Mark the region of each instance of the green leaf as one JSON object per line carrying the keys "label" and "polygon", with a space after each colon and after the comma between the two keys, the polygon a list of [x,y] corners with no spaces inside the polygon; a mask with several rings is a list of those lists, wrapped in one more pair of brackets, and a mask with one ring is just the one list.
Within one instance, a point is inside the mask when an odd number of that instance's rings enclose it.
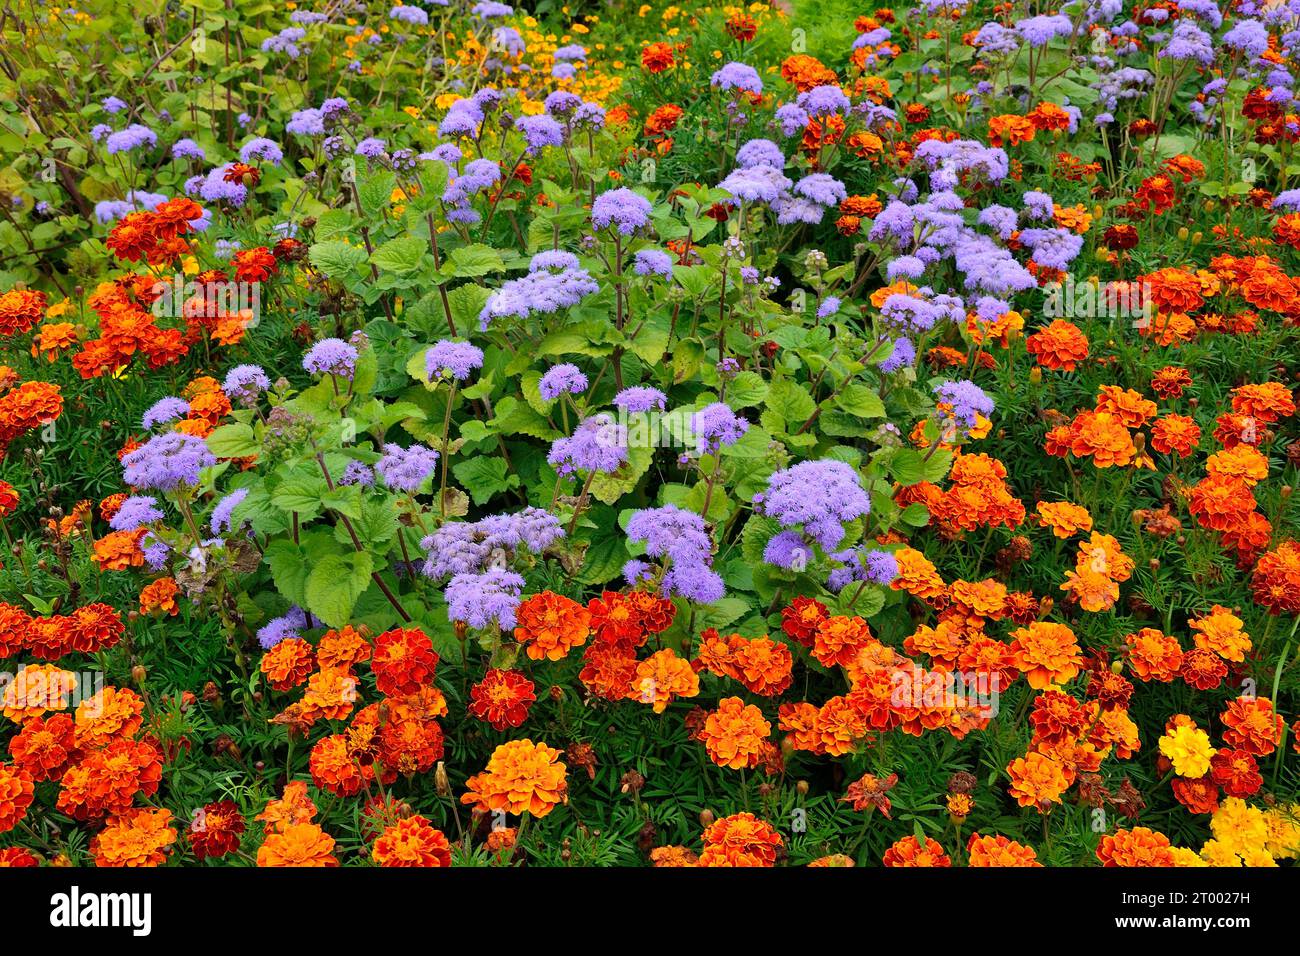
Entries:
{"label": "green leaf", "polygon": [[480,456],[454,463],[452,470],[458,480],[468,491],[476,505],[483,505],[495,495],[508,490],[519,485],[519,475],[509,474],[505,461],[501,457]]}
{"label": "green leaf", "polygon": [[403,236],[388,241],[375,250],[370,262],[382,271],[400,274],[406,274],[414,271],[420,267],[424,255],[428,247],[423,239],[413,236]]}
{"label": "green leaf", "polygon": [[369,585],[374,559],[365,551],[346,555],[329,555],[315,563],[307,577],[305,587],[306,607],[329,627],[337,628],[349,624],[356,601]]}
{"label": "green leaf", "polygon": [[326,490],[323,480],[290,479],[277,486],[271,496],[272,504],[283,511],[297,513],[301,521],[309,520],[320,512],[323,503],[321,498]]}
{"label": "green leaf", "polygon": [[302,549],[290,539],[278,539],[271,542],[266,548],[264,559],[270,568],[273,580],[278,591],[289,603],[301,606],[306,605],[306,585],[308,574],[308,569]]}
{"label": "green leaf", "polygon": [[817,405],[804,386],[787,379],[774,382],[770,387],[765,406],[782,421],[789,424],[800,425],[812,415]]}
{"label": "green leaf", "polygon": [[340,240],[331,240],[313,244],[309,251],[309,259],[314,266],[329,278],[339,279],[354,274],[357,267],[364,263],[367,258],[366,250]]}
{"label": "green leaf", "polygon": [[836,399],[836,404],[845,411],[860,418],[881,418],[885,416],[886,412],[883,402],[874,389],[863,383],[852,383],[841,390]]}
{"label": "green leaf", "polygon": [[221,426],[213,430],[206,440],[208,447],[212,454],[219,458],[241,458],[256,456],[261,449],[250,426],[242,423],[235,423]]}
{"label": "green leaf", "polygon": [[727,402],[732,408],[739,409],[759,405],[767,398],[769,387],[765,380],[757,373],[750,371],[743,371],[738,374],[734,380],[727,385],[725,394]]}
{"label": "green leaf", "polygon": [[[397,511],[393,498],[386,497],[381,499],[370,499],[362,502],[359,517],[353,520],[353,527],[362,543],[368,550],[384,545],[395,538],[399,530]],[[351,539],[345,527],[340,524],[335,528],[335,539],[341,543],[351,545]]]}
{"label": "green leaf", "polygon": [[470,278],[479,277],[490,273],[505,271],[505,264],[499,252],[490,246],[478,244],[454,248],[448,255],[450,262],[448,270],[453,276]]}

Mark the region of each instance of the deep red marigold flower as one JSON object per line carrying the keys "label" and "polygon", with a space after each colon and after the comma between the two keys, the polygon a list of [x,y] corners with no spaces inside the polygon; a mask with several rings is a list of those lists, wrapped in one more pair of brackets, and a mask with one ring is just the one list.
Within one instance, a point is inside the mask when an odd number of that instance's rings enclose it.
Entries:
{"label": "deep red marigold flower", "polygon": [[489,669],[482,680],[471,688],[471,703],[469,709],[471,715],[490,724],[498,730],[521,726],[527,717],[531,705],[535,702],[534,683],[518,671],[512,670]]}
{"label": "deep red marigold flower", "polygon": [[380,692],[386,695],[412,694],[433,681],[439,658],[428,635],[417,628],[396,628],[379,635],[375,641],[371,666]]}
{"label": "deep red marigold flower", "polygon": [[228,799],[207,804],[196,811],[185,834],[197,859],[216,858],[229,854],[239,848],[241,836],[246,828],[246,821],[235,803]]}

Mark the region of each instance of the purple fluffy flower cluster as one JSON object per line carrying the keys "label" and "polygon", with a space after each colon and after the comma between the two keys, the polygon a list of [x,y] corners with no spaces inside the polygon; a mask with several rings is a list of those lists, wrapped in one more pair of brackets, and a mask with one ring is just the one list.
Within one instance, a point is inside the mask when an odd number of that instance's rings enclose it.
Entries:
{"label": "purple fluffy flower cluster", "polygon": [[458,382],[466,380],[474,369],[482,368],[484,357],[482,350],[468,342],[452,340],[441,340],[428,350],[425,356],[425,369],[430,381],[439,380],[453,380]]}
{"label": "purple fluffy flower cluster", "polygon": [[[646,555],[670,563],[662,581],[664,596],[677,595],[698,603],[711,603],[725,596],[725,586],[721,578],[712,568],[713,543],[701,516],[670,504],[656,508],[638,510],[630,518],[626,527],[630,541],[645,542]],[[634,562],[624,568],[625,576],[642,577],[644,562]]]}
{"label": "purple fluffy flower cluster", "polygon": [[516,612],[525,582],[520,574],[501,568],[492,568],[480,574],[465,573],[454,576],[448,583],[444,592],[450,621],[463,623],[476,630],[480,630],[495,626],[503,630],[513,629],[516,624]]}
{"label": "purple fluffy flower cluster", "polygon": [[573,435],[558,439],[552,444],[547,461],[562,475],[569,475],[578,472],[594,472],[613,473],[627,460],[628,454],[626,429],[607,413],[600,413],[586,419],[578,426]]}
{"label": "purple fluffy flower cluster", "polygon": [[802,462],[773,474],[769,479],[767,489],[754,497],[755,512],[774,518],[786,529],[800,529],[828,551],[837,546],[844,536],[844,524],[870,512],[870,498],[861,486],[856,469],[844,462],[832,458]]}
{"label": "purple fluffy flower cluster", "polygon": [[523,548],[538,555],[566,534],[559,519],[547,511],[529,506],[516,513],[490,516],[475,522],[448,522],[421,540],[421,546],[427,554],[422,572],[429,578],[439,580],[453,575],[481,573],[489,564],[503,564],[507,558]]}
{"label": "purple fluffy flower cluster", "polygon": [[182,432],[168,432],[154,437],[122,458],[124,483],[135,488],[169,491],[183,485],[191,486],[198,483],[201,469],[216,465],[217,460],[202,438]]}
{"label": "purple fluffy flower cluster", "polygon": [[412,494],[418,491],[421,486],[434,472],[439,456],[439,452],[417,443],[405,449],[393,443],[384,444],[385,453],[375,466],[375,470],[383,480],[387,486],[395,490]]}

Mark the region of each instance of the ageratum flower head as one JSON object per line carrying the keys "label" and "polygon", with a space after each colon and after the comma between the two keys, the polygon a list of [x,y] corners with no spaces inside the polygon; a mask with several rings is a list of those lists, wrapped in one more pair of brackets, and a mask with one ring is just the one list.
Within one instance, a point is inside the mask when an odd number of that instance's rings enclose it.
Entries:
{"label": "ageratum flower head", "polygon": [[331,374],[350,380],[354,375],[358,352],[354,346],[338,338],[327,338],[315,344],[305,353],[302,363],[304,370],[315,375]]}
{"label": "ageratum flower head", "polygon": [[521,575],[503,568],[491,568],[480,574],[458,574],[449,581],[444,592],[448,607],[448,617],[451,622],[462,622],[474,629],[481,630],[494,626],[507,631],[516,626],[516,612],[525,582]]}
{"label": "ageratum flower head", "polygon": [[146,410],[142,417],[142,427],[146,430],[151,430],[161,424],[167,424],[185,417],[188,413],[190,408],[189,403],[179,397],[169,396],[157,401]]}
{"label": "ageratum flower head", "polygon": [[722,402],[716,402],[706,406],[692,415],[690,422],[691,433],[696,438],[698,455],[717,453],[722,447],[736,444],[749,428],[749,422],[744,418],[736,415],[729,406]]}
{"label": "ageratum flower head", "polygon": [[417,493],[424,481],[433,475],[439,456],[439,452],[417,443],[405,449],[394,443],[385,443],[384,448],[385,453],[375,466],[375,470],[388,487],[411,494]]}
{"label": "ageratum flower head", "polygon": [[588,378],[573,363],[563,363],[554,366],[544,373],[538,383],[539,392],[542,398],[549,401],[558,398],[562,393],[581,394],[588,388]]}
{"label": "ageratum flower head", "polygon": [[190,486],[198,484],[201,469],[216,465],[217,459],[209,450],[204,439],[184,432],[168,432],[154,437],[122,458],[124,483],[135,488],[168,491],[183,485]]}
{"label": "ageratum flower head", "polygon": [[648,223],[652,207],[649,200],[627,188],[617,188],[598,195],[592,206],[591,218],[594,225],[598,230],[613,226],[622,236],[630,236]]}
{"label": "ageratum flower head", "polygon": [[827,551],[836,547],[845,535],[844,524],[870,512],[870,499],[860,483],[857,471],[845,462],[833,458],[802,462],[771,475],[766,490],[753,497],[756,512],[776,519],[786,529],[801,529]]}
{"label": "ageratum flower head", "polygon": [[453,380],[458,382],[468,379],[473,370],[482,367],[484,359],[482,350],[468,342],[444,339],[439,341],[427,351],[425,358],[426,373],[430,380]]}
{"label": "ageratum flower head", "polygon": [[578,472],[594,472],[611,473],[617,470],[628,458],[626,429],[609,414],[600,413],[584,420],[571,436],[560,438],[552,444],[547,460],[562,475],[569,475]]}

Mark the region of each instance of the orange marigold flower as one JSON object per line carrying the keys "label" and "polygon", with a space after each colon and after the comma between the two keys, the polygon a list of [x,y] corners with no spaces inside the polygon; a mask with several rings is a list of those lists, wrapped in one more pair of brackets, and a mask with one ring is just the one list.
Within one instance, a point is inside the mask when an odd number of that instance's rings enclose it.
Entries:
{"label": "orange marigold flower", "polygon": [[1268,477],[1269,459],[1250,444],[1243,444],[1235,447],[1222,450],[1209,456],[1205,465],[1207,473],[1214,476],[1239,480],[1248,487],[1252,487]]}
{"label": "orange marigold flower", "polygon": [[135,736],[143,724],[144,699],[131,689],[108,686],[103,688],[93,696],[80,702],[75,710],[75,731],[77,748],[84,751],[102,748],[115,738]]}
{"label": "orange marigold flower", "polygon": [[482,680],[471,688],[471,703],[468,709],[471,716],[489,723],[497,730],[520,726],[527,717],[529,709],[536,699],[534,692],[534,683],[518,671],[489,668]]}
{"label": "orange marigold flower", "polygon": [[1151,444],[1156,451],[1166,454],[1176,454],[1184,458],[1190,456],[1196,449],[1201,439],[1201,429],[1194,419],[1187,416],[1176,414],[1169,414],[1158,419],[1151,429]]}
{"label": "orange marigold flower", "polygon": [[140,547],[140,542],[146,532],[144,528],[127,531],[114,531],[96,539],[93,546],[93,559],[102,571],[120,571],[132,567],[141,567],[144,563],[144,554]]}
{"label": "orange marigold flower", "polygon": [[1056,538],[1067,539],[1077,533],[1091,531],[1093,526],[1092,518],[1086,508],[1069,502],[1049,502],[1039,501],[1036,508],[1040,526],[1051,529]]}
{"label": "orange marigold flower", "polygon": [[1060,318],[1027,337],[1025,342],[1028,353],[1034,356],[1038,364],[1049,369],[1071,372],[1089,356],[1089,340],[1074,324]]}
{"label": "orange marigold flower", "polygon": [[[832,697],[824,703],[818,712],[816,722],[816,732],[820,740],[822,752],[832,756],[841,756],[851,752],[868,731],[868,717],[857,705],[863,700],[855,690],[854,695]],[[896,725],[898,716],[891,715],[890,723]]]}
{"label": "orange marigold flower", "polygon": [[579,674],[579,678],[588,691],[606,700],[622,700],[628,697],[638,664],[634,651],[621,645],[608,645],[594,642],[584,653],[585,664]]}
{"label": "orange marigold flower", "polygon": [[309,765],[313,781],[317,787],[343,797],[353,796],[360,791],[367,781],[361,766],[350,751],[348,738],[339,733],[320,739],[311,750]]}
{"label": "orange marigold flower", "polygon": [[1094,465],[1099,468],[1115,466],[1124,467],[1131,463],[1137,451],[1129,432],[1118,418],[1109,413],[1086,411],[1079,414],[1071,425],[1070,450],[1077,457],[1092,457]]}
{"label": "orange marigold flower", "polygon": [[653,866],[664,868],[673,868],[694,867],[698,865],[699,858],[697,854],[683,846],[671,845],[656,848],[651,851],[649,856]]}
{"label": "orange marigold flower", "polygon": [[951,860],[937,841],[926,836],[924,844],[919,843],[914,835],[909,835],[897,841],[887,849],[883,857],[883,866],[888,867],[914,867],[918,868],[951,867]]}
{"label": "orange marigold flower", "polygon": [[1283,613],[1294,614],[1300,613],[1300,546],[1291,540],[1280,544],[1277,548],[1262,555],[1252,573],[1251,586],[1256,603],[1268,608],[1271,614],[1276,615]]}
{"label": "orange marigold flower", "polygon": [[81,820],[122,812],[130,807],[136,795],[151,796],[157,791],[162,775],[162,753],[151,742],[116,739],[100,750],[92,752],[67,770],[62,778],[62,787],[56,806],[62,812]]}
{"label": "orange marigold flower", "polygon": [[1037,129],[1031,120],[1025,117],[1012,114],[1003,114],[990,118],[988,139],[991,146],[1000,147],[1006,145],[1016,145],[1032,141],[1035,137]]}
{"label": "orange marigold flower", "polygon": [[673,47],[669,44],[664,42],[656,42],[645,45],[641,52],[641,60],[642,66],[648,73],[655,74],[661,73],[673,67],[675,63]]}
{"label": "orange marigold flower", "polygon": [[1242,662],[1252,645],[1250,637],[1243,629],[1244,622],[1229,609],[1215,604],[1207,616],[1188,620],[1189,627],[1194,631],[1193,640],[1197,647],[1210,650],[1229,661]]}
{"label": "orange marigold flower", "polygon": [[1238,478],[1219,475],[1209,475],[1192,486],[1185,492],[1189,511],[1203,527],[1219,531],[1229,530],[1242,522],[1249,513],[1255,510],[1256,502],[1248,486]]}
{"label": "orange marigold flower", "polygon": [[179,610],[175,599],[180,590],[174,578],[169,576],[160,578],[144,587],[141,591],[139,601],[141,613],[147,614],[158,611],[166,615],[175,616]]}
{"label": "orange marigold flower", "polygon": [[340,629],[327,631],[321,638],[316,649],[316,659],[320,668],[327,669],[345,670],[369,660],[373,651],[364,631],[355,629],[349,625]]}
{"label": "orange marigold flower", "polygon": [[262,867],[337,867],[340,863],[333,854],[335,841],[318,826],[309,822],[287,824],[282,830],[269,833],[257,854],[257,866]]}
{"label": "orange marigold flower", "polygon": [[672,648],[663,648],[637,664],[626,698],[651,705],[656,713],[662,713],[675,697],[696,697],[699,692],[698,676],[689,661],[680,658]]}
{"label": "orange marigold flower", "polygon": [[1143,180],[1134,194],[1138,208],[1160,214],[1172,208],[1176,197],[1174,184],[1168,176],[1162,175],[1156,175]]}
{"label": "orange marigold flower", "polygon": [[1159,630],[1152,628],[1144,628],[1125,637],[1125,655],[1132,670],[1143,681],[1171,682],[1181,672],[1183,653],[1176,639],[1165,635]]}
{"label": "orange marigold flower", "polygon": [[32,776],[23,766],[0,764],[0,832],[9,832],[25,817],[27,810],[34,798],[34,781]]}
{"label": "orange marigold flower", "polygon": [[794,597],[790,605],[782,609],[782,628],[784,633],[806,647],[811,647],[814,635],[820,626],[829,616],[825,605],[814,599],[802,596]]}
{"label": "orange marigold flower", "polygon": [[4,716],[20,724],[30,717],[41,715],[48,711],[63,711],[68,709],[70,696],[78,686],[77,676],[73,673],[48,664],[40,665],[25,665],[4,688],[0,700]]}
{"label": "orange marigold flower", "polygon": [[42,318],[45,312],[47,300],[45,293],[37,290],[13,289],[0,294],[0,336],[6,337],[27,332]]}
{"label": "orange marigold flower", "polygon": [[[516,640],[525,645],[525,652],[531,660],[561,660],[574,648],[584,645],[592,631],[593,615],[589,610],[571,599],[545,590],[522,601],[516,611],[517,624],[514,634]],[[618,601],[619,620],[626,621],[629,630],[639,618],[634,605],[625,599]]]}
{"label": "orange marigold flower", "polygon": [[1040,691],[1054,684],[1066,684],[1079,673],[1083,662],[1076,636],[1069,627],[1055,622],[1037,621],[1011,632],[1012,640],[1011,649],[1016,667],[1025,675],[1031,687]]}
{"label": "orange marigold flower", "polygon": [[1201,690],[1211,690],[1219,687],[1227,673],[1227,667],[1220,657],[1208,650],[1201,648],[1194,648],[1184,653],[1180,673],[1181,678],[1189,685]]}
{"label": "orange marigold flower", "polygon": [[860,650],[874,639],[866,622],[861,617],[835,616],[829,618],[820,625],[814,636],[812,656],[825,667],[849,666],[856,658]]}
{"label": "orange marigold flower", "polygon": [[176,830],[171,826],[172,814],[168,809],[134,808],[112,816],[104,828],[91,840],[90,851],[98,867],[156,867],[166,862],[168,850],[177,838]]}
{"label": "orange marigold flower", "polygon": [[703,867],[771,867],[775,865],[776,855],[783,846],[782,837],[771,825],[747,812],[741,812],[717,820],[706,828],[703,835],[704,847],[697,864]]}
{"label": "orange marigold flower", "polygon": [[1283,718],[1275,713],[1271,701],[1265,698],[1239,697],[1230,702],[1221,719],[1225,728],[1222,734],[1225,743],[1232,747],[1256,756],[1266,756],[1274,752],[1282,738],[1284,723]]}
{"label": "orange marigold flower", "polygon": [[23,848],[15,847],[0,849],[0,867],[36,867],[40,865],[39,860],[29,851]]}
{"label": "orange marigold flower", "polygon": [[758,764],[772,727],[757,706],[747,705],[739,696],[721,699],[716,710],[709,714],[698,735],[714,764],[732,769],[752,768]]}
{"label": "orange marigold flower", "polygon": [[1118,828],[1115,833],[1102,836],[1096,851],[1096,856],[1105,867],[1173,867],[1175,863],[1170,841],[1164,834],[1146,827],[1136,827],[1130,830]]}
{"label": "orange marigold flower", "polygon": [[12,514],[18,506],[20,499],[18,494],[11,484],[0,479],[0,519]]}
{"label": "orange marigold flower", "polygon": [[543,743],[534,744],[529,738],[507,742],[495,749],[484,772],[470,777],[467,783],[467,792],[461,796],[461,803],[473,805],[480,813],[500,810],[517,815],[527,811],[537,818],[545,817],[558,804],[567,800],[566,766],[558,759],[562,752]]}
{"label": "orange marigold flower", "polygon": [[1157,405],[1132,389],[1123,389],[1115,385],[1101,385],[1096,405],[1098,412],[1111,414],[1126,428],[1131,430],[1141,428],[1157,413]]}
{"label": "orange marigold flower", "polygon": [[286,783],[281,799],[271,799],[256,820],[264,823],[268,833],[280,832],[291,826],[309,822],[316,816],[317,809],[309,797],[306,782],[301,780]]}
{"label": "orange marigold flower", "polygon": [[1296,406],[1289,388],[1279,382],[1268,382],[1260,384],[1247,384],[1232,389],[1232,408],[1236,414],[1253,418],[1262,423],[1270,423],[1295,414]]}
{"label": "orange marigold flower", "polygon": [[838,85],[838,77],[817,58],[804,54],[795,54],[785,59],[780,66],[781,76],[801,93],[819,86],[830,85]]}
{"label": "orange marigold flower", "polygon": [[1013,841],[1002,835],[982,836],[977,833],[972,833],[967,845],[969,867],[1041,867],[1033,847]]}
{"label": "orange marigold flower", "polygon": [[931,600],[942,596],[946,590],[944,582],[937,572],[936,567],[920,552],[909,547],[905,547],[894,553],[898,568],[898,575],[891,584],[892,590],[902,590],[922,600]]}
{"label": "orange marigold flower", "polygon": [[1036,807],[1040,813],[1046,813],[1053,803],[1060,803],[1062,795],[1074,781],[1074,772],[1062,762],[1037,751],[1031,751],[1024,757],[1014,759],[1006,769],[1012,780],[1008,791],[1022,807]]}
{"label": "orange marigold flower", "polygon": [[372,859],[382,867],[449,867],[451,863],[451,846],[445,835],[431,825],[424,816],[413,815],[388,827],[376,840],[372,850]]}
{"label": "orange marigold flower", "polygon": [[739,681],[751,692],[765,696],[777,696],[789,688],[792,680],[793,657],[788,645],[764,637],[746,640],[741,638],[733,652],[732,661],[735,679]]}
{"label": "orange marigold flower", "polygon": [[419,689],[432,683],[439,658],[428,635],[418,628],[394,628],[378,636],[375,640],[371,668],[375,676],[378,690],[383,694],[393,696],[416,693]]}
{"label": "orange marigold flower", "polygon": [[1192,383],[1192,378],[1189,372],[1184,368],[1173,366],[1166,366],[1156,371],[1151,382],[1151,390],[1163,399],[1178,399]]}
{"label": "orange marigold flower", "polygon": [[270,684],[275,690],[284,691],[302,684],[315,669],[315,657],[312,647],[307,641],[300,638],[287,638],[279,642],[263,655],[260,665],[261,672],[266,675]]}
{"label": "orange marigold flower", "polygon": [[20,732],[9,741],[9,750],[16,764],[26,770],[36,782],[60,778],[77,755],[73,718],[66,714],[56,714],[46,718],[39,716],[29,718],[22,726]]}

